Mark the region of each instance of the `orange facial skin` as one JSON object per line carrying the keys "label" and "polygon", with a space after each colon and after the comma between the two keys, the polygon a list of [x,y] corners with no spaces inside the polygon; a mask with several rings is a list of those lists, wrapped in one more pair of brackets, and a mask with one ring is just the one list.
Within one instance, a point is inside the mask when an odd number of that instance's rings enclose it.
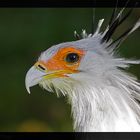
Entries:
{"label": "orange facial skin", "polygon": [[[63,72],[66,71],[69,73],[73,73],[79,71],[77,70],[80,64],[80,61],[83,56],[85,53],[84,51],[73,47],[74,46],[69,46],[71,47],[61,48],[59,49],[57,53],[48,60],[46,61],[48,62],[42,61],[40,61],[35,64],[36,65],[41,65],[42,67],[47,69],[47,71],[56,71],[63,70]],[[78,54],[79,58],[79,60],[75,63],[70,63],[66,62],[65,57],[66,59],[66,56],[70,53],[74,53]]]}

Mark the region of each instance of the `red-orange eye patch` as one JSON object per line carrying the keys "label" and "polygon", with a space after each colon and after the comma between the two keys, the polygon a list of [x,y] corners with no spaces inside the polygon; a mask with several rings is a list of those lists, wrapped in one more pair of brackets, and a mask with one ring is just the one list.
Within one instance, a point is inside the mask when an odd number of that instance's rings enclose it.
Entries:
{"label": "red-orange eye patch", "polygon": [[[51,70],[70,70],[74,71],[77,70],[78,66],[79,68],[81,58],[83,57],[84,53],[84,51],[73,47],[72,46],[68,47],[67,47],[59,49],[55,55],[53,56],[46,62],[42,61],[44,62],[39,62],[41,63],[47,68],[47,70],[53,71]],[[66,60],[67,55],[71,54],[70,53],[76,54],[78,57],[78,61],[75,63],[68,63]]]}

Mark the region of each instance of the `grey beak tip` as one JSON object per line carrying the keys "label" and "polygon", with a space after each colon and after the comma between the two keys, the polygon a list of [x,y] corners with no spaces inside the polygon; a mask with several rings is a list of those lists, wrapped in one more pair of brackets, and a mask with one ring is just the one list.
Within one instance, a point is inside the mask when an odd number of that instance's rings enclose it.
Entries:
{"label": "grey beak tip", "polygon": [[30,90],[29,85],[28,87],[26,83],[25,87],[26,85],[26,89],[29,94],[31,93]]}
{"label": "grey beak tip", "polygon": [[30,94],[31,93],[29,88],[28,87],[27,92]]}

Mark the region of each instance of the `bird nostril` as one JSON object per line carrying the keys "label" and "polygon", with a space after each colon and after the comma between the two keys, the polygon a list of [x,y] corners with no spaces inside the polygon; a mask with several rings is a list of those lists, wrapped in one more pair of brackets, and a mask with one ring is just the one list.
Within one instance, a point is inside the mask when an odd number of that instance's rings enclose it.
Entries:
{"label": "bird nostril", "polygon": [[45,70],[45,68],[39,64],[37,65],[39,69],[40,67],[41,70]]}

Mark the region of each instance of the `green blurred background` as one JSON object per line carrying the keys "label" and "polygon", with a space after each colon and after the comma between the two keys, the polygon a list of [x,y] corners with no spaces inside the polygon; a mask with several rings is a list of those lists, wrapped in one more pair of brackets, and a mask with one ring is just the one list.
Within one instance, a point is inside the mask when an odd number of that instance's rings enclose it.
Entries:
{"label": "green blurred background", "polygon": [[[28,94],[25,88],[25,77],[26,73],[30,67],[34,64],[41,52],[45,50],[55,44],[63,42],[75,40],[73,36],[74,29],[75,30],[80,33],[82,29],[86,29],[89,34],[91,32],[92,10],[91,8],[1,8],[0,11],[0,79],[0,131],[14,131],[18,132],[25,131],[43,131],[47,132],[62,131],[72,131],[72,122],[70,110],[70,106],[67,101],[64,97],[57,98],[55,93],[48,93],[44,90],[43,90],[38,86],[31,88],[31,95]],[[120,49],[121,55],[130,58],[135,58],[140,59],[140,30],[137,30],[123,43]],[[140,9],[135,9],[132,14],[125,23],[122,24],[114,36],[115,37],[120,34],[133,24],[140,16]],[[110,8],[96,8],[95,17],[96,21],[94,26],[97,26],[97,21],[101,18],[105,18],[105,22],[102,29],[104,29],[108,22],[111,15],[112,9]],[[128,70],[136,75],[140,80],[140,66],[134,66]]]}

